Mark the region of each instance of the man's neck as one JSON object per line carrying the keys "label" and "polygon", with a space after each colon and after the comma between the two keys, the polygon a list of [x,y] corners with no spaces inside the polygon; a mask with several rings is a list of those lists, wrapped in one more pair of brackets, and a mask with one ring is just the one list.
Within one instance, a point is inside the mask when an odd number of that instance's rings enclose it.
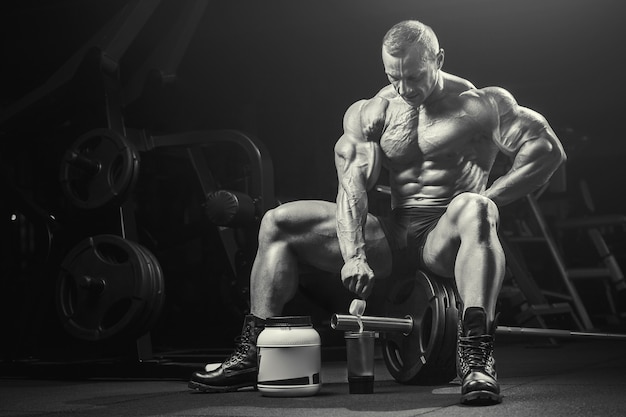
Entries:
{"label": "man's neck", "polygon": [[444,95],[444,85],[445,83],[443,74],[440,69],[437,73],[437,80],[433,89],[429,95],[424,101],[422,105],[423,106],[427,107],[431,104],[436,102],[441,99]]}

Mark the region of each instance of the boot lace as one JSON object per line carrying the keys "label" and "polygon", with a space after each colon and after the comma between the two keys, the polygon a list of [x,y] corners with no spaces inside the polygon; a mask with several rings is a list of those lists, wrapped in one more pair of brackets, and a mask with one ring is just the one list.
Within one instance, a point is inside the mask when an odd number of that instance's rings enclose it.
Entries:
{"label": "boot lace", "polygon": [[224,363],[225,366],[236,363],[240,361],[245,358],[250,348],[251,330],[251,326],[246,326],[244,333],[242,335],[235,337],[235,351],[228,357]]}
{"label": "boot lace", "polygon": [[462,373],[466,374],[473,370],[478,370],[486,372],[492,375],[494,374],[494,360],[492,355],[493,349],[493,340],[491,336],[475,336],[473,337],[460,337],[458,347]]}

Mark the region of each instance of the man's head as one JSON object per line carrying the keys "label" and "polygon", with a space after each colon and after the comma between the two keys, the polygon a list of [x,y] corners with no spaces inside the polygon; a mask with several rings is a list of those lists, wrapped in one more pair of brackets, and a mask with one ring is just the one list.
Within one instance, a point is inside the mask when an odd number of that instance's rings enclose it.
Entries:
{"label": "man's head", "polygon": [[416,20],[407,20],[394,25],[386,34],[383,39],[382,50],[382,58],[387,77],[403,100],[409,104],[417,107],[422,104],[435,88],[439,77],[439,72],[444,62],[444,50],[440,49],[438,39],[430,27]]}

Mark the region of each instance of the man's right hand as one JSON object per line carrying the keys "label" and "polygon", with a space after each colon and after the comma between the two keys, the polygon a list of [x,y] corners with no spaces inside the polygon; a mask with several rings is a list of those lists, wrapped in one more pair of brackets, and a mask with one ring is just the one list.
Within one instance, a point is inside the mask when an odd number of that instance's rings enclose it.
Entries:
{"label": "man's right hand", "polygon": [[341,270],[341,278],[344,286],[349,290],[364,299],[368,297],[373,289],[375,276],[373,271],[368,264],[367,261],[360,258],[352,258],[345,263]]}

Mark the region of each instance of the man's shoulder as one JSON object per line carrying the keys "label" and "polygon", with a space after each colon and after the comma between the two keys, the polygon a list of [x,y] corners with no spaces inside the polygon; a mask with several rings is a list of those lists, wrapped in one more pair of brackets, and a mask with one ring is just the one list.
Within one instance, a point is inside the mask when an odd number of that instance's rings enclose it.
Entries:
{"label": "man's shoulder", "polygon": [[474,99],[493,103],[497,105],[511,105],[515,103],[515,100],[513,96],[509,91],[502,87],[496,86],[489,86],[487,87],[470,89],[463,93],[462,96],[469,100]]}
{"label": "man's shoulder", "polygon": [[446,73],[442,71],[444,90],[441,102],[445,108],[451,108],[455,109],[462,108],[466,111],[474,112],[481,111],[480,109],[484,109],[486,104],[489,105],[488,93],[477,87],[468,80],[452,74]]}
{"label": "man's shoulder", "polygon": [[466,113],[475,115],[482,114],[503,115],[514,109],[517,103],[512,94],[504,88],[495,86],[467,89],[458,93],[449,91],[447,95],[455,97],[450,103],[456,102],[456,106],[462,107]]}
{"label": "man's shoulder", "polygon": [[503,87],[493,86],[478,88],[470,81],[461,77],[441,71],[445,82],[445,89],[448,96],[459,96],[467,100],[472,101],[472,99],[483,100],[495,100],[499,102],[504,101],[515,101],[511,93]]}
{"label": "man's shoulder", "polygon": [[376,131],[381,129],[385,121],[387,109],[389,105],[389,100],[383,97],[377,95],[371,98],[358,100],[349,107],[344,115],[343,124],[345,133],[355,133],[358,137],[366,131]]}
{"label": "man's shoulder", "polygon": [[473,83],[468,80],[458,76],[442,71],[440,73],[444,80],[445,91],[449,94],[461,94],[468,91],[475,90],[476,88]]}
{"label": "man's shoulder", "polygon": [[397,95],[393,96],[395,92],[392,87],[390,92],[387,87],[385,87],[372,97],[358,100],[349,107],[344,117],[344,122],[358,119],[361,121],[380,121],[385,119],[387,109],[390,105],[390,103],[398,100]]}
{"label": "man's shoulder", "polygon": [[399,98],[397,93],[395,89],[394,90],[393,85],[389,84],[379,90],[372,99],[378,99],[393,100]]}

